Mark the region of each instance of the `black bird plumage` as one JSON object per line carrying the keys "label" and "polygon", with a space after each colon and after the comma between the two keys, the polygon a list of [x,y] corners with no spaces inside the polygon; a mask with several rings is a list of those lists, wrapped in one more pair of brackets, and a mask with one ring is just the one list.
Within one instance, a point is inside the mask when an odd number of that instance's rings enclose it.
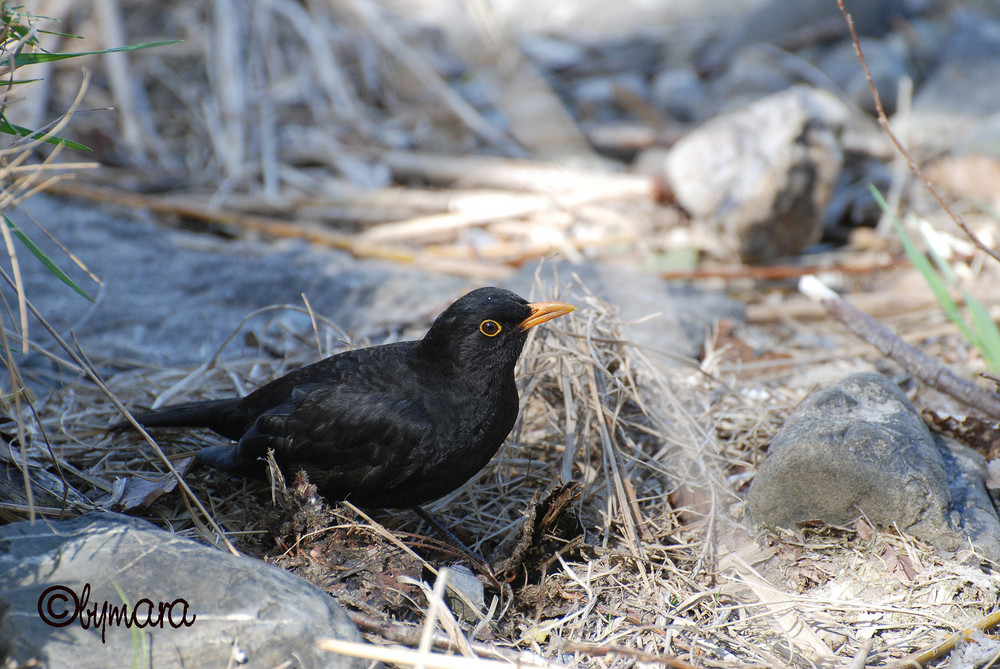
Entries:
{"label": "black bird plumage", "polygon": [[410,508],[442,496],[464,484],[493,457],[511,430],[518,414],[518,395],[513,370],[526,340],[528,328],[574,310],[573,306],[560,302],[530,303],[510,291],[487,286],[468,293],[440,314],[422,339],[347,351],[295,370],[242,397],[186,403],[134,415],[144,427],[206,427],[239,443],[207,448],[196,454],[200,461],[221,470],[261,477],[265,471],[262,459],[270,448],[286,477],[302,469],[325,497],[374,508]]}

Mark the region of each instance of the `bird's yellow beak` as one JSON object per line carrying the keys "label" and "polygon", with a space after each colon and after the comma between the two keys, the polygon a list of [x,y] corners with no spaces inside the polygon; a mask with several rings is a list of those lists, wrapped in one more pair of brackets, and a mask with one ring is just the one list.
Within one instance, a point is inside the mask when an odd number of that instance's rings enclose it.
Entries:
{"label": "bird's yellow beak", "polygon": [[524,331],[545,322],[569,313],[577,309],[572,305],[561,302],[539,302],[526,305],[531,309],[531,314],[519,324],[520,329]]}

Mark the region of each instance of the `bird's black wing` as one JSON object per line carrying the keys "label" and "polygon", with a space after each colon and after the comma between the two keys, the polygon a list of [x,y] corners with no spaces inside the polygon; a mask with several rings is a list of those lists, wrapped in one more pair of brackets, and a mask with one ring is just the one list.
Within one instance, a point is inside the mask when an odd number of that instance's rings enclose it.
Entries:
{"label": "bird's black wing", "polygon": [[426,407],[399,390],[391,388],[374,389],[343,384],[339,386],[318,383],[296,387],[290,401],[263,413],[239,442],[239,457],[245,460],[263,457],[269,448],[274,450],[276,460],[288,474],[303,468],[327,498],[365,499],[406,483],[406,479],[423,469],[423,462],[433,451],[437,428]]}

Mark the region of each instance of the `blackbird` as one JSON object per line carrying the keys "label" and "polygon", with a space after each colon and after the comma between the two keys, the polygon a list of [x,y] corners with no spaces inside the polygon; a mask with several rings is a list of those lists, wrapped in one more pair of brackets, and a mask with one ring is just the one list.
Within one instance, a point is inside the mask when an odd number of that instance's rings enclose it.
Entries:
{"label": "blackbird", "polygon": [[574,310],[574,306],[561,302],[530,302],[507,290],[487,286],[464,295],[438,316],[422,339],[347,351],[292,371],[245,396],[180,404],[134,415],[144,427],[206,427],[239,443],[205,448],[196,455],[199,461],[221,470],[261,477],[265,471],[263,458],[270,449],[286,477],[303,469],[324,497],[372,508],[412,508],[453,491],[475,475],[496,453],[515,423],[519,405],[514,369],[530,328]]}

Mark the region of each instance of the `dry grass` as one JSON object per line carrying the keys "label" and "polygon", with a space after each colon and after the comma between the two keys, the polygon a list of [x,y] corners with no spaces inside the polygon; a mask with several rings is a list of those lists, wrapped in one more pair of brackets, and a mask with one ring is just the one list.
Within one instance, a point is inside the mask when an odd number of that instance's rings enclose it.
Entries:
{"label": "dry grass", "polygon": [[[209,515],[201,514],[187,493],[168,491],[139,512],[168,529],[220,545],[216,525],[237,548],[292,570],[335,595],[372,639],[417,645],[422,626],[430,626],[428,652],[469,652],[499,662],[519,657],[538,666],[811,666],[823,660],[849,661],[868,641],[875,644],[868,666],[885,666],[986,616],[1000,591],[996,577],[936,556],[932,550],[894,532],[877,532],[861,521],[857,528],[808,528],[794,535],[753,537],[737,523],[742,511],[737,494],[760,449],[801,395],[742,384],[740,393],[695,368],[661,366],[627,341],[612,307],[587,297],[576,314],[544,327],[529,343],[518,370],[523,413],[510,441],[479,477],[428,508],[496,566],[505,550],[500,544],[517,537],[533,497],[563,481],[577,481],[576,496],[515,566],[499,591],[487,585],[483,619],[457,622],[432,588],[445,566],[463,558],[409,512],[367,514],[348,506],[316,506],[293,492],[272,504],[273,491],[199,468],[184,478]],[[106,427],[118,413],[94,384],[82,380],[34,402],[24,425],[36,513],[62,517],[128,500],[130,487],[144,479],[171,479],[163,461],[136,433],[108,434]],[[319,320],[317,332],[301,335],[303,354],[278,360],[261,353],[218,359],[195,370],[141,367],[111,375],[106,385],[128,406],[232,394],[315,358],[308,345],[336,346],[340,333]],[[177,465],[192,451],[220,440],[210,433],[158,432],[157,441]],[[27,517],[27,504],[7,501],[0,508],[5,521]],[[261,344],[289,334],[264,325],[251,331]],[[414,652],[385,658],[403,665],[422,661]],[[17,448],[3,451],[3,460],[17,460]]]}

